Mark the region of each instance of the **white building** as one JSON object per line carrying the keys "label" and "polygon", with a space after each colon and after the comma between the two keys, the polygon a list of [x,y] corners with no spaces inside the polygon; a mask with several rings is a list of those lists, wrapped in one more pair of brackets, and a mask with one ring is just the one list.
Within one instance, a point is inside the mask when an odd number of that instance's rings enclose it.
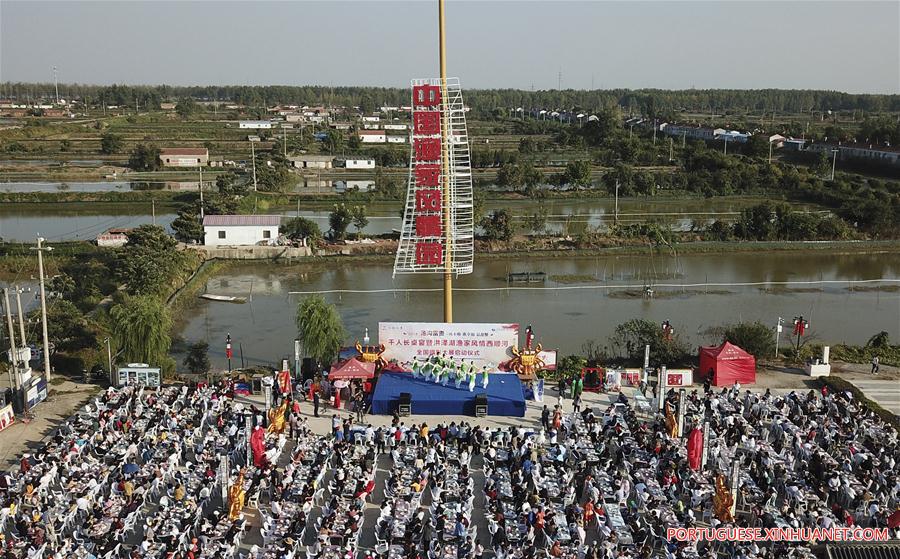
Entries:
{"label": "white building", "polygon": [[328,169],[332,168],[335,157],[326,155],[302,155],[304,156],[291,157],[287,158],[290,160],[294,168],[321,169]]}
{"label": "white building", "polygon": [[380,121],[380,117],[378,116],[363,116],[361,120],[365,122],[378,122]]}
{"label": "white building", "polygon": [[703,127],[687,125],[666,124],[662,130],[666,135],[678,137],[682,137],[710,141],[714,140],[717,134],[725,133],[725,129],[714,129]]}
{"label": "white building", "polygon": [[247,121],[239,121],[239,129],[272,129],[272,122],[265,120],[249,120]]}
{"label": "white building", "polygon": [[348,169],[375,169],[375,160],[370,158],[346,158],[342,160],[342,166]]}
{"label": "white building", "polygon": [[204,233],[204,245],[209,246],[240,246],[269,245],[274,244],[279,235],[281,216],[275,215],[206,215],[203,221]]}
{"label": "white building", "polygon": [[386,143],[386,135],[384,130],[358,130],[358,136],[362,143]]}
{"label": "white building", "polygon": [[386,124],[382,127],[386,130],[399,130],[403,131],[407,130],[408,126],[405,124]]}
{"label": "white building", "polygon": [[193,167],[204,166],[208,164],[209,158],[208,150],[205,148],[164,148],[160,150],[159,160],[164,167]]}
{"label": "white building", "polygon": [[387,143],[400,144],[406,143],[408,137],[404,136],[387,136],[386,139],[387,139]]}
{"label": "white building", "polygon": [[124,246],[128,241],[128,237],[127,235],[130,229],[112,228],[101,234],[96,237],[96,242],[98,247],[116,248]]}

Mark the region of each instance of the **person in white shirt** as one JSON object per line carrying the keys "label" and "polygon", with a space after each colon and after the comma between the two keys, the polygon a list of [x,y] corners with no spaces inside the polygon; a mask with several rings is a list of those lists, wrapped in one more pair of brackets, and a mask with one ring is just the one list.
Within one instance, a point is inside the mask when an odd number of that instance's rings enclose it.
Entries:
{"label": "person in white shirt", "polygon": [[90,503],[88,499],[82,496],[76,500],[76,504],[77,508],[80,512],[87,512],[90,508]]}

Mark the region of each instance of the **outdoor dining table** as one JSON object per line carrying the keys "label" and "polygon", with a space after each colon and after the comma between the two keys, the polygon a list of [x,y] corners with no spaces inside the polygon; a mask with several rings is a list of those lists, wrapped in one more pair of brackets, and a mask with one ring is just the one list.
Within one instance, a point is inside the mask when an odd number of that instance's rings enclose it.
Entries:
{"label": "outdoor dining table", "polygon": [[344,548],[339,545],[325,545],[320,551],[318,558],[323,559],[342,559],[344,555]]}

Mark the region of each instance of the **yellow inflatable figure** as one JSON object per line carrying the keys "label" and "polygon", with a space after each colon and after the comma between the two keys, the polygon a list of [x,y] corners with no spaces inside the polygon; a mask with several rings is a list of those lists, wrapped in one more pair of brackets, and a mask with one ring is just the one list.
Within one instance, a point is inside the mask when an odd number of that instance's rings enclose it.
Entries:
{"label": "yellow inflatable figure", "polygon": [[734,520],[731,510],[734,501],[730,491],[727,486],[726,480],[724,475],[720,474],[716,477],[715,486],[715,494],[713,499],[714,511],[716,518],[723,522],[733,522]]}
{"label": "yellow inflatable figure", "polygon": [[285,429],[285,415],[287,408],[287,402],[285,399],[280,406],[270,409],[268,413],[269,424],[267,430],[268,433],[281,434]]}
{"label": "yellow inflatable figure", "polygon": [[674,413],[669,403],[667,401],[665,404],[665,416],[666,426],[668,430],[669,435],[673,438],[678,438],[679,436],[678,423]]}
{"label": "yellow inflatable figure", "polygon": [[228,492],[229,518],[233,521],[238,519],[244,506],[245,498],[245,491],[243,487],[244,483],[244,469],[242,468],[239,473],[238,477],[234,484],[230,487]]}

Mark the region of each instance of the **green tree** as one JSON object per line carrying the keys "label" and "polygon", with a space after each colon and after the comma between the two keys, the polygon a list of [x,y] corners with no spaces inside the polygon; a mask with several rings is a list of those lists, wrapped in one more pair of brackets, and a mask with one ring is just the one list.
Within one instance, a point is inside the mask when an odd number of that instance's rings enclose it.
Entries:
{"label": "green tree", "polygon": [[159,157],[161,151],[157,147],[140,143],[132,151],[129,160],[129,167],[137,171],[154,171],[158,169],[160,164]]}
{"label": "green tree", "polygon": [[775,238],[778,229],[777,224],[777,216],[775,204],[770,201],[767,201],[752,207],[742,210],[740,221],[735,225],[735,232],[740,238],[755,240],[771,240]]}
{"label": "green tree", "polygon": [[483,219],[481,223],[485,236],[488,240],[495,241],[509,241],[513,235],[513,230],[512,217],[509,211],[504,209],[500,209],[494,211]]}
{"label": "green tree", "polygon": [[329,225],[334,239],[339,240],[343,240],[346,235],[346,230],[353,221],[353,213],[343,203],[335,205],[333,210],[329,215]]}
{"label": "green tree", "polygon": [[[95,341],[94,335],[87,326],[85,317],[79,309],[70,301],[63,299],[58,299],[48,306],[47,313],[48,339],[58,351],[76,350],[93,345]],[[39,322],[41,318],[40,310],[36,309],[28,314],[29,321]]]}
{"label": "green tree", "polygon": [[196,242],[202,242],[204,238],[204,231],[203,226],[196,211],[192,208],[181,209],[178,215],[173,221],[171,225],[177,239],[185,243]]}
{"label": "green tree", "polygon": [[203,340],[190,345],[187,353],[183,361],[183,365],[191,374],[203,376],[207,374],[211,368],[211,364],[208,356],[209,344]]}
{"label": "green tree", "polygon": [[643,319],[632,319],[617,326],[613,335],[609,337],[610,347],[618,351],[618,355],[633,364],[642,363],[644,356],[645,346],[650,344],[650,359],[652,364],[671,365],[685,361],[688,357],[687,346],[680,341],[677,328],[672,338],[668,339],[660,324]]}
{"label": "green tree", "polygon": [[48,286],[49,290],[63,299],[70,300],[74,298],[76,289],[76,285],[74,280],[68,273],[62,272],[51,279]]}
{"label": "green tree", "polygon": [[352,207],[351,211],[352,217],[352,222],[357,231],[357,238],[360,238],[361,230],[367,226],[369,222],[366,212],[366,207],[361,205]]}
{"label": "green tree", "polygon": [[321,296],[315,295],[306,298],[298,304],[296,323],[298,330],[298,337],[306,354],[312,357],[322,364],[330,364],[337,358],[339,350],[347,335],[339,313],[333,305],[327,303]]}
{"label": "green tree", "polygon": [[570,161],[567,165],[564,174],[564,181],[568,184],[578,186],[589,186],[591,183],[591,167],[590,162],[582,160],[578,161]]}
{"label": "green tree", "polygon": [[344,144],[344,135],[340,130],[330,129],[326,133],[326,135],[323,141],[323,147],[328,153],[333,154],[340,152]]}
{"label": "green tree", "polygon": [[281,233],[294,242],[307,238],[309,242],[315,242],[322,238],[322,234],[320,228],[314,221],[304,217],[295,217],[288,220],[281,228]]}
{"label": "green tree", "polygon": [[537,211],[525,216],[524,222],[526,226],[532,233],[539,234],[544,233],[546,229],[549,212],[548,208],[542,205],[538,207]]}
{"label": "green tree", "polygon": [[570,378],[576,375],[580,375],[582,369],[587,366],[587,360],[581,356],[575,355],[569,355],[560,359],[556,371],[558,376],[566,378]]}
{"label": "green tree", "polygon": [[395,177],[387,175],[384,172],[382,166],[376,168],[374,180],[374,187],[380,197],[388,199],[398,199],[402,198],[402,192],[398,183]]}
{"label": "green tree", "polygon": [[295,177],[289,170],[286,164],[279,158],[274,159],[271,163],[263,156],[257,158],[256,170],[257,184],[258,190],[262,192],[283,192],[288,190],[290,186],[294,183]]}
{"label": "green tree", "polygon": [[754,134],[749,137],[742,150],[745,155],[756,157],[768,156],[769,144],[768,139],[768,135],[764,134]]}
{"label": "green tree", "polygon": [[754,356],[758,359],[769,357],[774,355],[775,345],[773,329],[759,322],[747,323],[743,322],[727,326],[724,332],[723,340],[738,346]]}
{"label": "green tree", "polygon": [[236,173],[230,172],[216,176],[216,188],[220,194],[228,196],[236,196],[240,197],[249,194],[249,186],[247,182],[240,180]]}
{"label": "green tree", "polygon": [[123,303],[115,305],[110,309],[113,337],[117,346],[123,353],[124,359],[128,362],[137,362],[151,364],[160,364],[167,361],[171,342],[169,335],[171,320],[168,310],[158,298],[149,296],[128,297]]}
{"label": "green tree", "polygon": [[106,154],[114,154],[120,152],[124,146],[124,140],[121,135],[110,132],[106,132],[101,137],[101,153]]}
{"label": "green tree", "polygon": [[180,269],[183,255],[175,250],[177,243],[162,227],[154,225],[143,225],[129,232],[129,243],[120,251],[116,264],[116,275],[126,286],[127,292],[137,295],[148,295],[162,293]]}
{"label": "green tree", "polygon": [[189,97],[182,97],[177,103],[175,109],[176,113],[183,119],[187,119],[191,117],[197,109],[197,106],[193,99]]}
{"label": "green tree", "polygon": [[865,348],[886,349],[890,347],[890,341],[888,332],[882,331],[877,334],[873,335],[867,342]]}

